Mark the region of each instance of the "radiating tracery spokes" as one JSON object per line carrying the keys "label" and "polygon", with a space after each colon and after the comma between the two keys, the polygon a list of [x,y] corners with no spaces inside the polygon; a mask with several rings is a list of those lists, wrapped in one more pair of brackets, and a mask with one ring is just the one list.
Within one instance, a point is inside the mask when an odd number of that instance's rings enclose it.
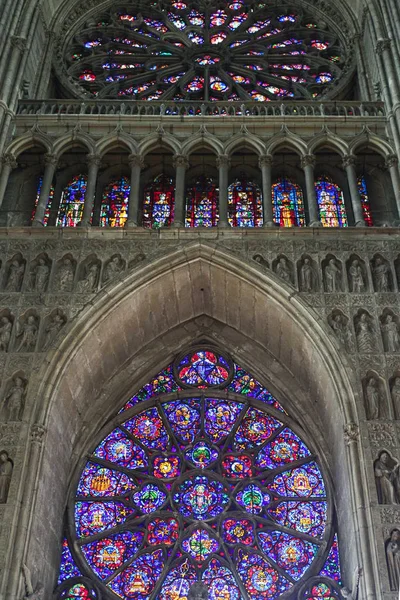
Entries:
{"label": "radiating tracery spokes", "polygon": [[109,11],[94,28],[78,32],[71,43],[67,60],[69,74],[94,95],[101,97],[132,97],[136,99],[161,100],[244,100],[267,101],[278,98],[312,98],[324,94],[341,75],[347,56],[340,34],[319,28],[311,16],[300,10],[295,12],[266,6],[260,2],[230,3],[223,9],[214,9],[204,2],[179,3],[169,0],[163,8],[153,6],[147,15],[133,6]]}
{"label": "radiating tracery spokes", "polygon": [[[316,560],[324,556],[324,576],[340,579],[336,539],[329,553],[325,548],[331,537],[328,525],[330,512],[325,484],[315,457],[305,444],[286,422],[285,413],[275,407],[270,394],[250,375],[218,353],[199,350],[180,358],[174,368],[165,369],[145,389],[148,399],[156,392],[154,400],[143,410],[134,407],[128,415],[120,414],[120,422],[93,451],[81,473],[74,503],[75,529],[71,534],[80,550],[81,558],[95,577],[119,598],[139,600],[185,600],[190,586],[200,580],[207,584],[210,599],[219,600],[276,599],[287,590],[294,588],[310,573],[315,575]],[[170,374],[192,369],[196,364],[200,378],[197,389],[180,390],[179,398],[157,394],[157,389],[170,391],[173,386]],[[216,364],[227,371],[228,378],[221,378],[220,388],[244,390],[243,382],[254,382],[253,393],[263,399],[255,401],[249,396],[215,390],[214,375],[209,376]],[[63,551],[64,568],[59,583],[79,574],[67,544]],[[203,389],[208,380],[212,389]],[[190,381],[196,376],[190,372]]]}

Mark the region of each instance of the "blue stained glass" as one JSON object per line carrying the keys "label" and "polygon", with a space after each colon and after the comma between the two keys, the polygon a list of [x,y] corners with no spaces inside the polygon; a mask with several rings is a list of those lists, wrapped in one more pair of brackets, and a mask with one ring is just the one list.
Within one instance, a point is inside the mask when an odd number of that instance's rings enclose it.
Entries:
{"label": "blue stained glass", "polygon": [[335,534],[329,554],[325,563],[320,573],[320,577],[327,577],[332,579],[341,585],[341,574],[339,554],[338,536]]}
{"label": "blue stained glass", "polygon": [[320,218],[321,222],[324,227],[347,227],[347,222],[346,209],[345,209],[343,193],[339,187],[339,186],[332,182],[328,177],[318,179],[315,185]]}
{"label": "blue stained glass", "polygon": [[372,227],[373,223],[369,198],[367,186],[366,181],[364,176],[358,177],[358,189],[361,201],[362,208],[363,212],[364,220],[367,226]]}
{"label": "blue stained glass", "polygon": [[[54,185],[51,185],[50,190],[49,197],[46,205],[45,214],[42,222],[44,226],[47,226],[50,216],[50,214],[54,197],[55,190]],[[35,201],[34,210],[33,208],[31,220],[32,222],[35,216],[36,210],[39,200],[41,190],[43,181],[43,177],[40,177],[38,182],[37,193]]]}
{"label": "blue stained glass", "polygon": [[144,554],[137,558],[130,566],[115,577],[108,585],[112,590],[123,599],[127,598],[137,600],[147,600],[150,596],[163,569],[164,561],[162,550],[156,550],[152,553]]}
{"label": "blue stained glass", "polygon": [[102,579],[106,579],[122,566],[124,562],[133,557],[140,547],[143,541],[144,535],[143,531],[125,531],[82,546],[82,551],[88,563],[93,566],[95,573]]}
{"label": "blue stained glass", "polygon": [[298,532],[303,533],[320,538],[324,535],[327,516],[327,502],[280,502],[275,506],[268,509],[268,515],[280,525],[291,528]]}
{"label": "blue stained glass", "polygon": [[167,498],[166,494],[159,486],[152,484],[145,484],[139,491],[135,492],[132,496],[132,501],[142,513],[147,514],[154,512],[159,509],[165,502]]}
{"label": "blue stained glass", "polygon": [[68,543],[67,539],[64,539],[62,547],[62,551],[60,568],[58,580],[58,585],[70,578],[81,576],[81,573],[76,564],[72,556]]}
{"label": "blue stained glass", "polygon": [[197,436],[200,430],[200,405],[199,400],[195,399],[189,400],[179,400],[164,404],[163,407],[173,431],[181,441],[188,443],[192,443]]}
{"label": "blue stained glass", "polygon": [[75,520],[77,533],[78,537],[85,537],[96,534],[124,523],[127,518],[133,513],[133,510],[120,502],[76,502],[75,507]]}
{"label": "blue stained glass", "polygon": [[311,462],[301,467],[298,467],[292,470],[284,472],[276,476],[272,482],[268,486],[269,490],[282,496],[307,498],[313,496],[321,497],[326,495],[324,483],[319,468],[315,462]]}
{"label": "blue stained glass", "polygon": [[221,399],[215,399],[207,398],[205,401],[205,431],[213,443],[217,443],[225,439],[231,430],[238,416],[243,409],[243,404],[236,402],[228,401]]}
{"label": "blue stained glass", "polygon": [[60,205],[57,216],[56,225],[63,227],[76,227],[81,220],[83,215],[84,202],[86,193],[87,179],[85,175],[79,175],[74,177],[63,191],[61,195]]}
{"label": "blue stained glass", "polygon": [[263,218],[261,194],[259,187],[252,182],[242,178],[237,180],[228,187],[228,220],[232,227],[261,227],[263,223]]}
{"label": "blue stained glass", "polygon": [[301,187],[285,178],[273,184],[272,188],[274,209],[274,219],[275,223],[282,227],[291,227],[296,226],[300,227],[305,225],[305,219],[303,195]]}
{"label": "blue stained glass", "polygon": [[197,563],[201,563],[208,558],[210,554],[217,552],[219,544],[215,538],[210,536],[207,530],[201,529],[197,529],[192,531],[191,535],[184,539],[182,543],[182,549],[192,557]]}
{"label": "blue stained glass", "polygon": [[168,177],[163,173],[154,178],[153,182],[145,188],[143,203],[143,226],[147,228],[158,228],[171,225],[174,215],[175,187],[172,178]]}
{"label": "blue stained glass", "polygon": [[185,456],[189,461],[193,463],[195,467],[200,468],[209,468],[211,464],[217,460],[219,455],[218,451],[214,448],[204,441],[199,441],[192,447],[186,450]]}
{"label": "blue stained glass", "polygon": [[117,428],[108,435],[94,451],[94,456],[110,462],[118,464],[120,466],[131,469],[144,468],[148,463],[145,451],[127,437],[121,430]]}
{"label": "blue stained glass", "polygon": [[261,514],[266,506],[269,504],[271,499],[269,494],[259,487],[257,484],[251,483],[242,488],[236,495],[236,502],[250,514]]}
{"label": "blue stained glass", "polygon": [[272,395],[272,394],[247,372],[237,365],[235,363],[234,368],[234,376],[232,381],[227,388],[229,390],[235,393],[260,400],[265,402],[281,412],[285,412],[280,404]]}
{"label": "blue stained glass", "polygon": [[178,366],[178,376],[182,383],[191,387],[205,388],[213,386],[219,386],[225,384],[228,380],[229,374],[226,362],[224,358],[216,353],[209,351],[200,350],[184,357],[180,362]]}
{"label": "blue stained glass", "polygon": [[78,484],[77,493],[78,496],[92,496],[96,497],[115,496],[119,496],[124,495],[133,488],[134,484],[128,476],[118,471],[110,469],[94,463],[89,462],[84,469]]}
{"label": "blue stained glass", "polygon": [[126,177],[123,177],[118,180],[111,182],[104,190],[100,213],[100,226],[122,227],[126,224],[128,216],[128,207],[130,191],[130,183]]}
{"label": "blue stained glass", "polygon": [[168,434],[160,417],[157,410],[153,408],[139,414],[123,424],[134,437],[139,440],[142,444],[151,449],[166,450],[168,446],[169,438]]}
{"label": "blue stained glass", "polygon": [[185,227],[213,227],[217,225],[218,219],[218,200],[216,183],[211,178],[201,177],[187,190],[187,202]]}
{"label": "blue stained glass", "polygon": [[261,469],[273,469],[306,457],[310,456],[310,452],[306,446],[295,433],[286,427],[273,441],[266,444],[259,453],[255,461],[255,465]]}
{"label": "blue stained glass", "polygon": [[190,588],[197,579],[197,575],[193,566],[187,559],[179,565],[171,569],[166,577],[158,597],[159,600],[187,600],[188,595]]}
{"label": "blue stained glass", "polygon": [[310,542],[279,531],[270,531],[266,532],[258,532],[261,550],[278,565],[282,569],[286,571],[294,580],[298,581],[310,566],[314,560],[318,552],[319,546]]}
{"label": "blue stained glass", "polygon": [[202,576],[202,580],[209,590],[209,600],[240,600],[241,596],[239,588],[231,571],[227,567],[222,565],[220,561],[214,558],[210,562],[208,567],[204,572]]}
{"label": "blue stained glass", "polygon": [[239,549],[237,553],[237,562],[238,572],[247,591],[252,600],[272,600],[279,597],[283,593],[287,591],[292,585],[289,581],[284,578],[263,558],[259,554],[252,553]]}
{"label": "blue stained glass", "polygon": [[128,401],[120,412],[122,412],[134,406],[139,402],[146,400],[154,396],[157,396],[178,391],[182,389],[175,380],[173,374],[172,365],[163,370],[147,384],[134,396]]}
{"label": "blue stained glass", "polygon": [[228,491],[221,482],[212,480],[205,476],[198,476],[185,480],[179,485],[173,499],[180,513],[187,517],[192,517],[198,520],[204,520],[215,517],[224,511],[229,501]]}
{"label": "blue stained glass", "polygon": [[278,428],[283,424],[272,417],[257,409],[250,407],[246,413],[239,427],[236,432],[234,439],[234,445],[236,449],[254,448],[256,446],[260,445],[270,437],[274,432]]}

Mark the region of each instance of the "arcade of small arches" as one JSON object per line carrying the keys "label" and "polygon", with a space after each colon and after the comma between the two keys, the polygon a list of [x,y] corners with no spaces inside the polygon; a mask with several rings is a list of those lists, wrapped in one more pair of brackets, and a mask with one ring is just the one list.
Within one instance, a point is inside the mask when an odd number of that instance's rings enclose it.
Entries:
{"label": "arcade of small arches", "polygon": [[[342,155],[327,144],[312,152],[299,155],[288,147],[278,148],[270,154],[261,154],[244,142],[242,149],[217,153],[202,144],[185,153],[172,153],[170,147],[162,142],[147,152],[130,153],[126,147],[118,144],[102,153],[90,152],[82,143],[73,142],[60,152],[50,153],[37,145],[21,152],[16,160],[9,153],[1,176],[0,194],[6,198],[2,208],[8,224],[19,225],[74,227],[80,226],[160,228],[164,226],[187,227],[297,227],[312,226],[335,227],[393,225],[400,217],[400,183],[397,157],[388,152],[383,156],[369,146]],[[17,189],[20,200],[16,209],[9,201]]]}

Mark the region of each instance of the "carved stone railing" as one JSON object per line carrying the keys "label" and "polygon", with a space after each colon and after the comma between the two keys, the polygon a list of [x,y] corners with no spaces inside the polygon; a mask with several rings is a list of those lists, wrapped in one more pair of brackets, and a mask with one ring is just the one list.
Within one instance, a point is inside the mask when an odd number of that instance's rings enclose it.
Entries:
{"label": "carved stone railing", "polygon": [[335,117],[348,118],[357,117],[366,118],[370,117],[374,118],[385,117],[385,110],[383,102],[331,102],[321,103],[312,101],[298,102],[292,101],[259,103],[261,102],[177,102],[98,100],[71,100],[63,101],[57,100],[33,101],[21,100],[18,105],[17,114],[21,116],[28,115],[105,115],[158,117],[163,116],[176,116],[180,117],[209,116],[290,117]]}

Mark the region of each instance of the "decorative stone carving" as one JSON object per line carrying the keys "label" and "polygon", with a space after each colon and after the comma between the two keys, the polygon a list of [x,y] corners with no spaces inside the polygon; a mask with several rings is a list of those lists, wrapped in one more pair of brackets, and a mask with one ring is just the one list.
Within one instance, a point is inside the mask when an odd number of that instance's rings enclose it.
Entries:
{"label": "decorative stone carving", "polygon": [[348,273],[349,291],[352,293],[362,293],[366,292],[368,288],[366,275],[364,263],[358,258],[351,258],[348,264]]}
{"label": "decorative stone carving", "polygon": [[0,504],[6,504],[8,497],[9,489],[11,481],[13,469],[13,463],[9,456],[8,452],[3,449],[0,453]]}
{"label": "decorative stone carving", "polygon": [[390,292],[393,290],[392,275],[390,265],[382,256],[378,255],[371,261],[371,268],[375,292],[384,293]]}
{"label": "decorative stone carving", "polygon": [[99,281],[100,265],[100,261],[96,259],[88,257],[90,258],[82,264],[80,269],[81,273],[80,278],[78,282],[78,291],[81,293],[91,293],[97,290],[98,285]]}
{"label": "decorative stone carving", "polygon": [[5,394],[5,400],[4,404],[5,414],[7,422],[14,421],[19,421],[21,420],[25,402],[26,387],[27,383],[21,376],[17,375],[12,380]]}
{"label": "decorative stone carving", "polygon": [[349,320],[341,311],[335,310],[331,314],[328,318],[328,322],[335,334],[340,343],[345,347],[346,351],[350,353],[354,351],[354,344],[351,332],[349,326]]}
{"label": "decorative stone carving", "polygon": [[42,444],[46,431],[45,427],[39,424],[33,424],[31,430],[31,439],[32,443]]}
{"label": "decorative stone carving", "polygon": [[253,256],[253,260],[265,268],[269,269],[269,264],[267,260],[260,254],[256,254]]}
{"label": "decorative stone carving", "polygon": [[366,377],[363,380],[363,387],[367,418],[369,420],[376,420],[380,418],[384,418],[386,416],[386,412],[384,404],[383,384],[379,378],[374,374],[368,373]]}
{"label": "decorative stone carving", "polygon": [[10,292],[19,292],[21,289],[23,279],[25,270],[25,262],[20,254],[17,254],[11,261],[8,267],[7,274],[6,273],[5,291]]}
{"label": "decorative stone carving", "polygon": [[309,256],[304,256],[298,264],[298,274],[299,288],[301,292],[311,293],[317,291],[318,287],[318,278],[316,269],[312,260]]}
{"label": "decorative stone carving", "polygon": [[385,352],[400,352],[400,337],[398,324],[397,319],[391,312],[385,311],[383,315],[380,317],[382,337],[384,349]]}
{"label": "decorative stone carving", "polygon": [[103,282],[104,284],[110,281],[116,277],[125,270],[125,261],[121,259],[121,255],[116,254],[106,263],[103,272]]}
{"label": "decorative stone carving", "polygon": [[372,320],[371,316],[365,311],[359,311],[358,316],[355,317],[355,327],[358,351],[361,353],[367,354],[376,352],[376,345],[375,331]]}
{"label": "decorative stone carving", "polygon": [[391,393],[393,404],[395,416],[396,419],[400,419],[400,376],[396,376],[391,382]]}
{"label": "decorative stone carving", "polygon": [[392,507],[388,508],[386,507],[381,509],[381,519],[382,523],[386,523],[391,524],[398,522],[400,522],[400,509],[397,509]]}
{"label": "decorative stone carving", "polygon": [[376,423],[370,423],[368,427],[369,429],[369,436],[371,444],[375,447],[381,447],[383,446],[393,448],[397,446],[397,440],[393,424],[391,423]]}
{"label": "decorative stone carving", "polygon": [[144,253],[139,253],[131,259],[128,264],[128,269],[132,269],[136,267],[138,264],[144,260],[145,260],[146,256]]}
{"label": "decorative stone carving", "polygon": [[58,290],[63,292],[67,292],[72,291],[74,279],[76,265],[71,255],[66,255],[60,260],[55,280],[55,283],[54,287]]}
{"label": "decorative stone carving", "polygon": [[10,314],[3,314],[0,319],[0,352],[7,352],[9,348],[13,324]]}
{"label": "decorative stone carving", "polygon": [[400,466],[397,460],[392,457],[386,450],[382,450],[374,463],[374,471],[379,504],[399,504],[400,494]]}
{"label": "decorative stone carving", "polygon": [[398,591],[400,583],[400,533],[399,529],[392,529],[389,540],[386,543],[386,547],[385,547],[390,589],[393,591]]}
{"label": "decorative stone carving", "polygon": [[66,316],[58,310],[55,314],[49,316],[45,325],[43,338],[42,349],[43,351],[47,351],[52,345],[54,341],[57,337],[62,328],[65,324],[67,320]]}
{"label": "decorative stone carving", "polygon": [[17,341],[15,349],[16,352],[33,352],[35,349],[38,336],[39,325],[39,321],[38,317],[31,313],[20,319],[17,325]]}
{"label": "decorative stone carving", "polygon": [[353,443],[357,443],[359,439],[359,428],[357,424],[353,423],[349,423],[344,426],[344,438],[346,445],[349,445]]}
{"label": "decorative stone carving", "polygon": [[324,282],[324,288],[326,292],[331,293],[336,293],[342,291],[342,267],[340,262],[336,258],[331,255],[329,255],[323,264]]}
{"label": "decorative stone carving", "polygon": [[293,268],[292,263],[284,256],[282,255],[277,257],[273,264],[273,269],[277,276],[287,283],[292,284],[294,279],[293,276]]}
{"label": "decorative stone carving", "polygon": [[30,289],[35,292],[41,293],[45,292],[47,288],[50,275],[51,263],[47,255],[43,254],[36,259],[32,266],[30,276]]}

